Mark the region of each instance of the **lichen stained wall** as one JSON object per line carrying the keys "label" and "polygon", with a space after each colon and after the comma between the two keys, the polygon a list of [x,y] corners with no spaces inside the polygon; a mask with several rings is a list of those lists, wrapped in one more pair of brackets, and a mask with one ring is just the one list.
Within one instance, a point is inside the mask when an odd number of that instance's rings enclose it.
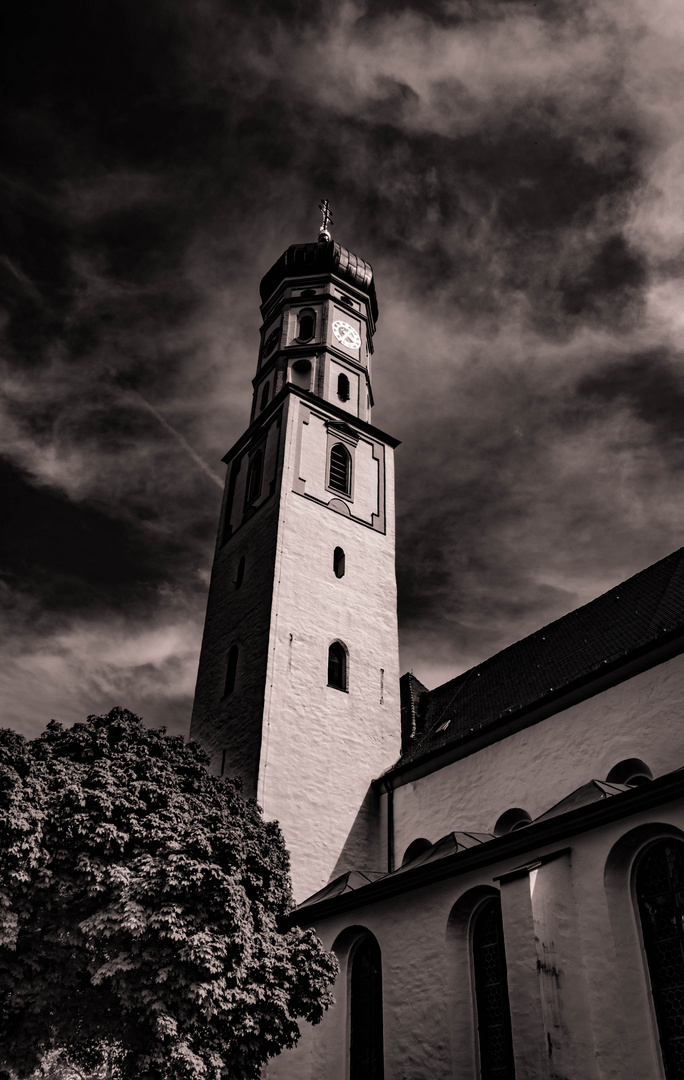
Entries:
{"label": "lichen stained wall", "polygon": [[[300,454],[301,440],[297,438],[302,413],[307,416],[310,410],[294,395],[288,401],[288,434],[271,618],[271,641],[258,798],[266,814],[279,820],[291,853],[294,894],[299,901],[318,890],[332,875],[357,866],[383,870],[381,853],[368,844],[376,823],[357,818],[375,814],[373,802],[366,797],[372,779],[396,760],[399,752],[398,656],[393,518],[393,477],[390,448],[385,455],[387,530],[381,532],[369,525],[378,502],[378,470],[369,445],[367,456],[356,458],[356,481],[366,525],[308,496],[311,477],[316,476],[314,490],[329,501],[335,494],[325,490],[326,430],[319,419],[320,439],[313,439],[310,455]],[[348,693],[328,685],[328,647],[339,639],[348,649]],[[336,578],[332,559],[336,546],[345,550],[345,575]],[[357,514],[356,501],[350,503],[351,514]]]}
{"label": "lichen stained wall", "polygon": [[395,856],[398,865],[410,842],[420,836],[434,842],[452,830],[491,832],[500,814],[512,807],[521,807],[534,819],[591,779],[605,780],[611,768],[623,759],[638,758],[646,762],[655,778],[684,764],[684,655],[677,656],[481,750],[394,790]]}

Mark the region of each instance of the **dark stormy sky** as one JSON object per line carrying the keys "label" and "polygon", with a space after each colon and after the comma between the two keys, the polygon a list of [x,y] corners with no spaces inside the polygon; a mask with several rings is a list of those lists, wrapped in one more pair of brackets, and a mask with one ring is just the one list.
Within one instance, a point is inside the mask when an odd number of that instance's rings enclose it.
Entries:
{"label": "dark stormy sky", "polygon": [[446,0],[321,3],[314,0],[26,0],[14,5],[14,33],[5,36],[0,271],[3,288],[0,443],[3,500],[1,724],[36,734],[52,716],[68,723],[120,703],[177,732],[187,729],[220,496],[221,456],[245,428],[258,342],[258,280],[288,244],[316,239],[319,197],[332,201],[336,239],[374,264],[380,307],[375,366],[375,423],[397,437],[398,573],[402,662],[431,687],[598,594],[682,544],[684,466],[684,7],[676,0]]}

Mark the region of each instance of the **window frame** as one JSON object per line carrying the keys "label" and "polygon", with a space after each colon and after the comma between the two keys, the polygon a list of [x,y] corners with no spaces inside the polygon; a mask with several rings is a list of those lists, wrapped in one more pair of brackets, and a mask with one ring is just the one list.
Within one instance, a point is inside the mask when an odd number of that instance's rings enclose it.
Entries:
{"label": "window frame", "polygon": [[[335,639],[328,645],[327,656],[327,686],[335,689],[341,692],[349,693],[349,651],[345,643],[340,639]],[[331,651],[334,646],[339,646],[342,651],[343,661],[343,678],[338,682],[331,681]]]}
{"label": "window frame", "polygon": [[[338,439],[330,446],[327,457],[326,484],[326,489],[353,502],[352,494],[353,490],[353,460],[352,455],[347,445],[342,441]],[[335,486],[331,482],[332,462],[332,458],[334,451],[339,448],[342,450],[346,456],[347,467],[346,474],[346,480],[347,482],[345,490]]]}
{"label": "window frame", "polygon": [[[474,908],[471,914],[468,927],[468,944],[470,960],[473,1008],[475,1028],[475,1042],[478,1080],[515,1080],[515,1060],[513,1047],[508,973],[500,894],[490,894],[482,899]],[[496,910],[496,914],[499,950],[499,970],[503,969],[503,978],[498,985],[502,986],[504,991],[502,1006],[504,1037],[508,1062],[505,1072],[491,1068],[484,1052],[485,1043],[482,1003],[484,998],[482,985],[478,988],[478,964],[476,958],[476,945],[475,936],[478,929],[478,923],[493,905]]]}

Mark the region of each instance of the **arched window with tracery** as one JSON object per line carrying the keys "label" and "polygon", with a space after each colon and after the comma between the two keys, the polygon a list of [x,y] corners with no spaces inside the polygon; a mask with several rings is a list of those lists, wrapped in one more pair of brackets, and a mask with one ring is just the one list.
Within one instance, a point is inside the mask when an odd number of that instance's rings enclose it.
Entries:
{"label": "arched window with tracery", "polygon": [[472,927],[472,953],[477,1017],[480,1065],[481,1080],[514,1080],[515,1074],[511,1030],[506,964],[500,899],[492,896],[479,907],[474,917]]}
{"label": "arched window with tracery", "polygon": [[351,455],[344,445],[337,443],[332,446],[330,454],[329,481],[328,487],[349,496],[351,491]]}
{"label": "arched window with tracery", "polygon": [[383,1047],[383,1022],[381,953],[378,943],[372,934],[367,933],[359,941],[351,954],[349,987],[350,997],[350,1080],[383,1080],[384,1074]]}
{"label": "arched window with tracery", "polygon": [[328,685],[344,691],[348,689],[347,683],[348,675],[347,651],[343,643],[339,641],[335,641],[329,646],[328,655]]}
{"label": "arched window with tracery", "polygon": [[684,1080],[684,843],[674,839],[665,839],[650,846],[639,859],[635,877],[636,898],[639,911],[664,1064],[666,1080]]}

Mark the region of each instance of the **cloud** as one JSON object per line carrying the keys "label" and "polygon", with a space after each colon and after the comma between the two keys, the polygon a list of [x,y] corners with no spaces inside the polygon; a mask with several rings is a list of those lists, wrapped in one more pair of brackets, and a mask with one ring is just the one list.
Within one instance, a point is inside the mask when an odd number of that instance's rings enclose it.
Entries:
{"label": "cloud", "polygon": [[437,2],[312,4],[291,0],[247,6],[167,0],[104,10],[73,0],[61,11],[18,9],[5,114],[8,164],[1,177],[6,215],[0,238],[0,273],[6,298],[2,323],[0,453],[14,523],[4,557],[6,619],[16,650],[4,678],[13,724],[45,715],[50,693],[65,717],[136,701],[148,716],[189,716],[190,685],[218,516],[220,457],[245,429],[259,337],[258,280],[289,243],[315,238],[321,194],[332,200],[338,240],[374,264],[381,309],[374,364],[375,422],[404,440],[397,454],[398,565],[403,662],[431,684],[456,672],[667,553],[681,537],[681,447],[677,415],[681,394],[683,105],[684,16],[675,0],[599,0],[590,4]]}

